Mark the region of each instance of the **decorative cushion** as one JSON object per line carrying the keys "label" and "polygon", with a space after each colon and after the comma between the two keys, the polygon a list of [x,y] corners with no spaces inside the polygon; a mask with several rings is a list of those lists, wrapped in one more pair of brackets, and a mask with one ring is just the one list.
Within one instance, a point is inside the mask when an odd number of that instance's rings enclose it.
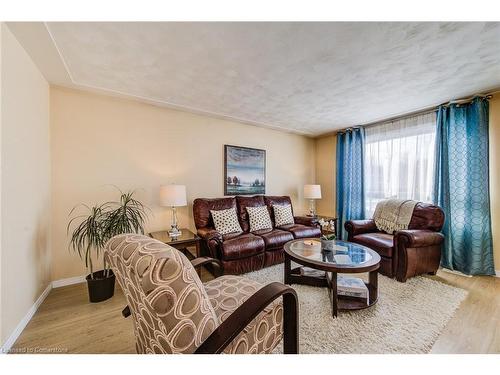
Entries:
{"label": "decorative cushion", "polygon": [[278,227],[284,225],[290,224],[294,224],[294,218],[292,212],[291,205],[273,205],[274,214],[275,220],[275,225]]}
{"label": "decorative cushion", "polygon": [[237,217],[236,209],[235,207],[223,210],[210,210],[213,220],[215,228],[220,234],[237,233],[241,233],[242,230]]}
{"label": "decorative cushion", "polygon": [[246,207],[249,216],[250,230],[251,232],[264,229],[272,229],[272,225],[269,213],[267,206],[260,206],[256,207]]}
{"label": "decorative cushion", "polygon": [[[278,299],[265,308],[259,315],[248,324],[244,331],[240,333],[224,351],[224,353],[248,354],[267,353],[271,353],[281,340],[282,334],[283,309],[281,299]],[[240,276],[236,276],[226,275],[210,281],[204,284],[205,289],[220,323],[227,319],[239,306],[257,291],[263,287],[260,283]]]}

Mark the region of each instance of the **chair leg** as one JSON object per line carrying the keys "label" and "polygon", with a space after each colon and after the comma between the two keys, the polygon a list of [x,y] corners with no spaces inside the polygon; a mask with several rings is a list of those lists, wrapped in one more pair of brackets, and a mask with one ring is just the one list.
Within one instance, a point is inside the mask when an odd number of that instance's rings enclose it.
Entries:
{"label": "chair leg", "polygon": [[298,354],[299,350],[299,334],[298,307],[298,303],[297,296],[289,293],[283,295],[283,344],[284,354]]}
{"label": "chair leg", "polygon": [[122,314],[124,318],[126,318],[130,316],[131,314],[129,306],[128,305],[122,310]]}

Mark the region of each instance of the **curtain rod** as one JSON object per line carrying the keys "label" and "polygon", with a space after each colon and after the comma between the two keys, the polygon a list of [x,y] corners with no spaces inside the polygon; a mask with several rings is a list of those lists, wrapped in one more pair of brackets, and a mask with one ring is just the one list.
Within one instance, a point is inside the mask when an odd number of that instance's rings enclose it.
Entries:
{"label": "curtain rod", "polygon": [[465,98],[453,100],[443,103],[436,105],[430,106],[419,110],[404,114],[400,115],[393,116],[389,118],[359,125],[357,126],[351,126],[347,128],[334,132],[333,134],[341,133],[353,129],[363,127],[365,128],[381,124],[416,116],[431,113],[435,111],[441,106],[448,106],[454,104],[464,104],[472,101],[474,98],[479,97],[489,99],[495,94],[500,92],[500,89],[496,89],[486,94],[476,94]]}

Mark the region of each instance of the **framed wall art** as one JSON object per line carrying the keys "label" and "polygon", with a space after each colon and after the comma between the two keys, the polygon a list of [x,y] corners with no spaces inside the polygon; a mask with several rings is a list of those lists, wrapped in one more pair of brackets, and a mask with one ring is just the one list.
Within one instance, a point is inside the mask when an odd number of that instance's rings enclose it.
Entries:
{"label": "framed wall art", "polygon": [[224,195],[244,195],[265,194],[266,174],[266,152],[265,150],[229,145],[224,145]]}

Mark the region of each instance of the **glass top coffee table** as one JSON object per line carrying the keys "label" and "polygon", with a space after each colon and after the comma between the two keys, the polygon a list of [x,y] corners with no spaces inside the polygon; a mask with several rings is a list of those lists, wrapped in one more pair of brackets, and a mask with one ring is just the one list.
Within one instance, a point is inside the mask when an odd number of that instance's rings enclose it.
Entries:
{"label": "glass top coffee table", "polygon": [[[381,259],[378,253],[364,246],[349,242],[337,240],[334,243],[334,250],[322,250],[320,239],[315,238],[309,239],[299,239],[287,242],[284,247],[285,252],[284,275],[285,284],[302,284],[328,288],[332,309],[332,314],[335,318],[340,310],[355,310],[369,307],[376,303],[378,296],[378,271]],[[368,300],[361,298],[344,295],[338,295],[338,273],[347,274],[364,273],[369,272],[369,282],[365,284],[368,290]],[[292,261],[301,265],[301,267],[291,268]]]}

